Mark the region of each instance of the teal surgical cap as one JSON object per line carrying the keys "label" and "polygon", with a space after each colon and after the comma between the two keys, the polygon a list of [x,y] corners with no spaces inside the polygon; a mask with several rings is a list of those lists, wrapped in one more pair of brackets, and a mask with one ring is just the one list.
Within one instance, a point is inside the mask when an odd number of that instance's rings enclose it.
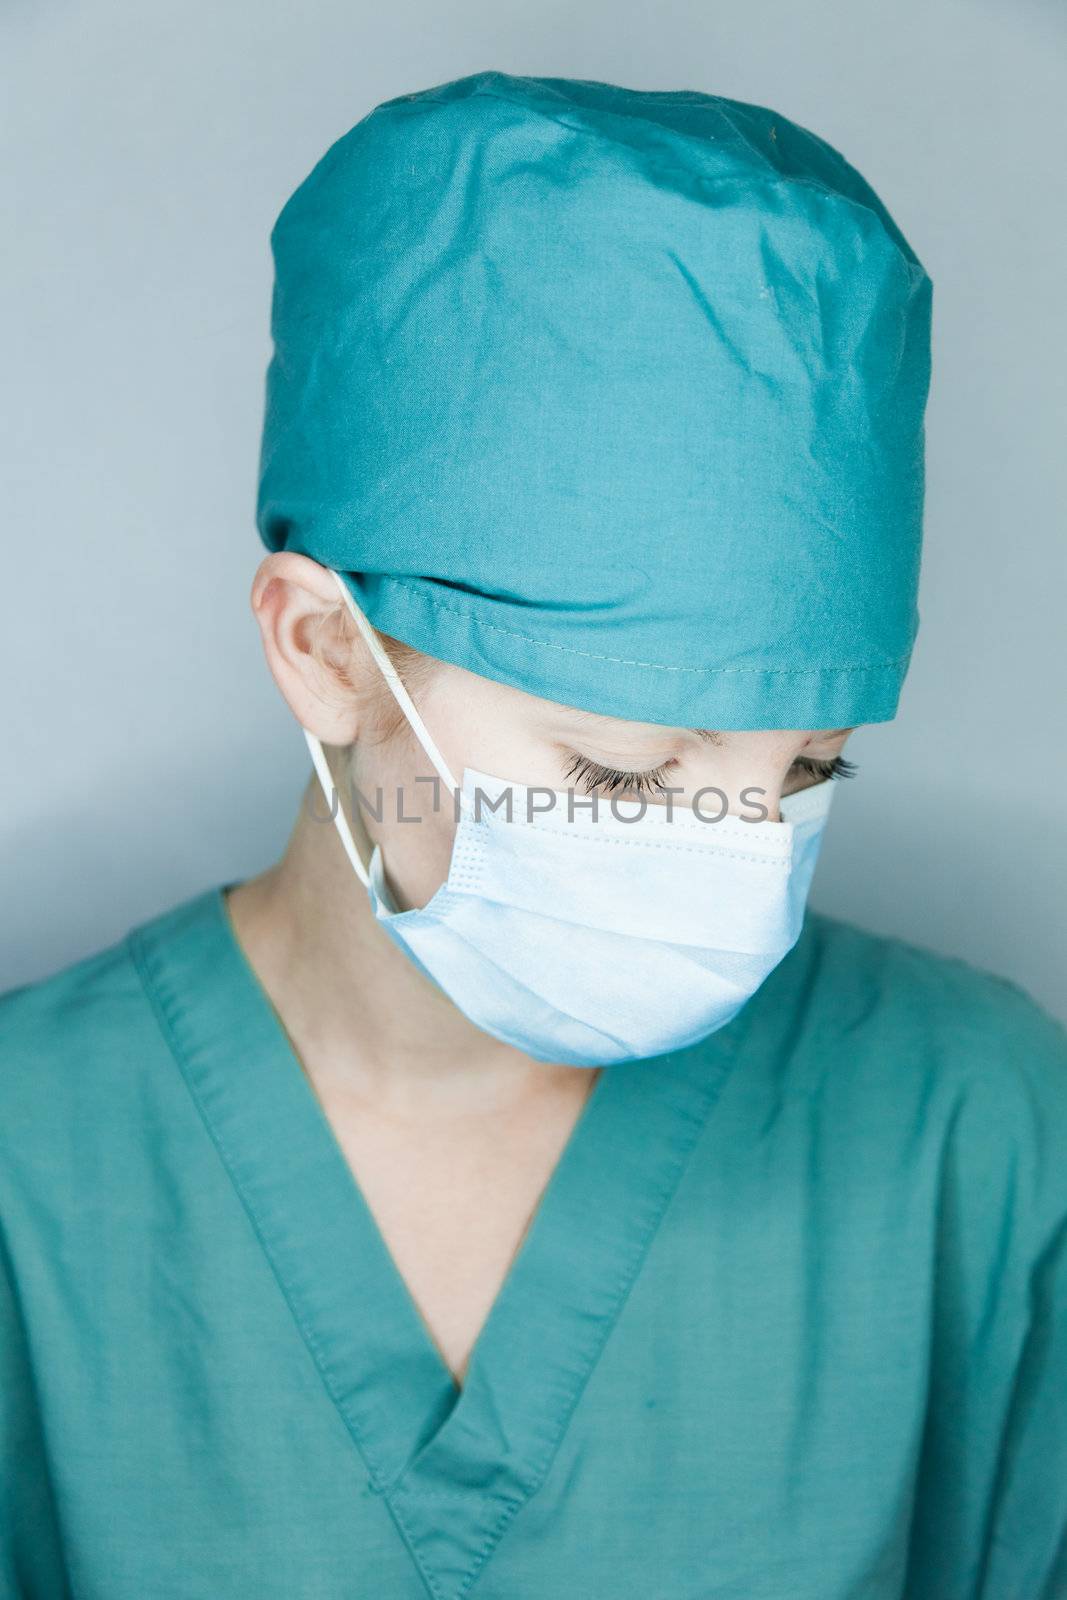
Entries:
{"label": "teal surgical cap", "polygon": [[707,729],[831,728],[892,719],[917,629],[932,283],[873,189],[829,144],[772,110],[705,93],[642,91],[601,82],[483,72],[383,102],[334,143],[281,209],[271,235],[275,274],[256,526],[269,549],[299,551],[342,573],[371,623],[424,653],[554,702],[632,720]]}

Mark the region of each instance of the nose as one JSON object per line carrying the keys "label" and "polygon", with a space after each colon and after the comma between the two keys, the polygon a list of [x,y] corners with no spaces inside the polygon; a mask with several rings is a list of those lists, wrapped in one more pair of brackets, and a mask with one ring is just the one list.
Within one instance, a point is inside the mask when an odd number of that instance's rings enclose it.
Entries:
{"label": "nose", "polygon": [[780,802],[785,795],[794,793],[815,781],[795,769],[796,754],[806,735],[780,733],[736,735],[737,746],[706,751],[694,789],[705,787],[709,790],[700,807],[706,814],[715,815],[715,808],[752,820],[781,821]]}

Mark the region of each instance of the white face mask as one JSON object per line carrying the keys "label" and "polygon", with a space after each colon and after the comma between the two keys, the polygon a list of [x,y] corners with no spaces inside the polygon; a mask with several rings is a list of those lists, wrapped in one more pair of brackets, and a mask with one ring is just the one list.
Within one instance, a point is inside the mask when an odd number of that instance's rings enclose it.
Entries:
{"label": "white face mask", "polygon": [[[351,865],[367,888],[376,918],[401,948],[479,1028],[539,1060],[590,1067],[657,1056],[691,1044],[730,1022],[797,941],[835,783],[830,779],[780,800],[781,822],[750,822],[736,816],[706,822],[681,805],[650,805],[633,821],[618,820],[602,796],[593,816],[590,797],[555,792],[550,810],[544,788],[528,810],[527,787],[465,768],[448,879],[423,908],[398,911],[390,895],[378,845],[365,868],[338,801],[332,808]],[[458,787],[429,732],[347,587],[337,579],[345,600],[407,720],[450,794]],[[334,787],[320,742],[304,731],[328,804]]]}

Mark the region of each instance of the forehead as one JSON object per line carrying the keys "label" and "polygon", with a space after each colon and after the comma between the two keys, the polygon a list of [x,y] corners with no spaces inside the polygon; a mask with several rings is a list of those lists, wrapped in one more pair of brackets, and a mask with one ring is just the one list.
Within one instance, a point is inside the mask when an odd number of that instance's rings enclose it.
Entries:
{"label": "forehead", "polygon": [[[707,744],[722,748],[755,735],[742,731],[735,732],[702,728],[685,728],[613,718],[564,706],[553,707],[553,719],[560,722],[577,735],[608,738],[616,742],[635,743],[659,741],[661,745],[665,739],[697,739]],[[807,730],[787,729],[773,730],[782,736],[804,733],[813,742],[827,742],[855,731],[854,727]],[[763,729],[757,736],[766,739],[769,733]]]}

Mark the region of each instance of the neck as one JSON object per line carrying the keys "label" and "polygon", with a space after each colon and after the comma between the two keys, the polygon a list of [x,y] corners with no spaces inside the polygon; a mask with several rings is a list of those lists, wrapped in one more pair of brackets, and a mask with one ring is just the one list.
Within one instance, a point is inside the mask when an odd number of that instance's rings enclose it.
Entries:
{"label": "neck", "polygon": [[307,1074],[322,1092],[340,1092],[390,1110],[506,1110],[533,1093],[559,1088],[561,1081],[590,1076],[585,1069],[541,1063],[477,1029],[393,942],[375,918],[366,891],[348,861],[334,826],[322,824],[323,799],[312,779],[284,856],[272,869],[231,889],[226,904],[236,937],[278,1015]]}

